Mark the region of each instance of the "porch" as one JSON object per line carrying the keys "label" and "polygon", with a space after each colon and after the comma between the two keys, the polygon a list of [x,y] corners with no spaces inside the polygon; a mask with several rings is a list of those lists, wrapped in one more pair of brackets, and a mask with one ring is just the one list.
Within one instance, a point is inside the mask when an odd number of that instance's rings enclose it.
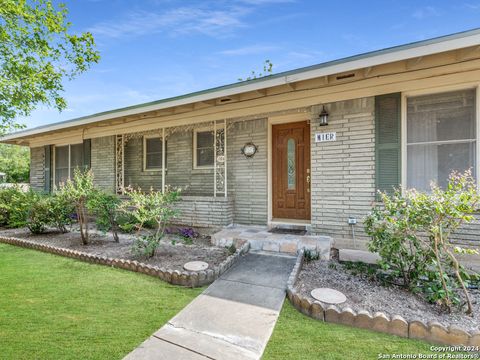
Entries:
{"label": "porch", "polygon": [[[153,130],[120,134],[108,137],[92,139],[92,168],[98,185],[106,190],[122,193],[124,188],[129,186],[146,190],[153,189],[159,191],[178,188],[181,192],[181,200],[176,204],[181,214],[177,219],[178,224],[203,227],[223,227],[236,223],[259,225],[267,225],[267,134],[266,119],[235,119],[214,121],[178,126],[166,127]],[[245,157],[241,150],[247,142],[255,143],[258,148],[258,153],[251,157]]]}

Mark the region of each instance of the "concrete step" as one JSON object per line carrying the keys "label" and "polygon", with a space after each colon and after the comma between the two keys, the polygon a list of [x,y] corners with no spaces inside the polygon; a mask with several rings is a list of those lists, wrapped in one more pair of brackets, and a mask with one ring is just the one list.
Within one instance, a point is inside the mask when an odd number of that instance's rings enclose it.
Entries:
{"label": "concrete step", "polygon": [[238,247],[245,242],[249,242],[251,250],[256,251],[261,251],[283,253],[292,255],[296,255],[300,249],[319,251],[321,259],[328,260],[330,256],[330,250],[333,238],[326,236],[283,234],[270,233],[266,227],[262,228],[256,227],[236,226],[238,227],[228,227],[212,235],[212,242],[218,246],[229,246],[233,243]]}

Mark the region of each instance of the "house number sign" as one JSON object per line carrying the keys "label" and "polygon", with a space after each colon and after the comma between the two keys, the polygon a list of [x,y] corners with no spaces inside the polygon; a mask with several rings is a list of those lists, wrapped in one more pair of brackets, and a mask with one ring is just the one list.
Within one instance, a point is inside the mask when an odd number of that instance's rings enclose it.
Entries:
{"label": "house number sign", "polygon": [[336,141],[336,132],[323,132],[319,133],[315,133],[315,142],[325,142]]}

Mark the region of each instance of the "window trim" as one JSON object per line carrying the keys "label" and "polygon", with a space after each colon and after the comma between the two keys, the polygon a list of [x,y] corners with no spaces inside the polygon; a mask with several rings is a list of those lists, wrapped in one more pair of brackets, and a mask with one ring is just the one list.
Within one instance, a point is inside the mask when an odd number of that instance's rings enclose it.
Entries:
{"label": "window trim", "polygon": [[71,158],[71,146],[74,145],[79,145],[83,144],[81,141],[80,143],[64,144],[53,145],[52,148],[52,161],[53,165],[52,168],[52,172],[53,186],[57,187],[56,182],[57,184],[56,173],[56,151],[57,147],[63,147],[67,146],[68,148],[68,179],[71,179],[72,175]]}
{"label": "window trim", "polygon": [[[193,131],[193,145],[192,149],[193,155],[193,169],[214,169],[215,167],[215,160],[213,165],[203,165],[201,166],[197,165],[197,133],[202,132],[206,132],[208,131],[213,132],[215,127],[211,126],[204,126],[206,127],[195,128]],[[224,128],[224,127],[223,123],[222,125],[217,125],[216,131],[220,130]],[[215,152],[215,144],[213,144],[214,150]],[[215,135],[214,137],[214,142],[215,140]],[[216,154],[214,154],[215,158]]]}
{"label": "window trim", "polygon": [[[427,89],[410,91],[401,93],[401,184],[402,192],[407,189],[407,170],[408,166],[407,161],[408,146],[407,141],[407,110],[408,106],[407,102],[409,97],[413,97],[425,95],[434,95],[447,92],[467,90],[475,90],[475,113],[476,139],[469,139],[476,142],[476,149],[475,153],[476,157],[475,162],[476,179],[477,187],[480,188],[480,82],[479,82],[465,84],[437,87]],[[466,143],[468,140],[461,140],[460,142]],[[449,142],[454,142],[457,140],[450,140]]]}
{"label": "window trim", "polygon": [[[162,172],[164,167],[163,161],[163,157],[165,159],[165,163],[167,163],[167,143],[165,143],[165,147],[163,147],[163,141],[162,136],[155,134],[151,134],[153,135],[144,135],[142,140],[143,144],[143,148],[142,150],[143,154],[143,158],[142,163],[143,164],[142,169],[143,172]],[[162,143],[162,151],[164,148],[166,153],[164,157],[162,153],[162,166],[158,168],[152,169],[147,168],[146,160],[147,154],[147,148],[146,144],[147,140],[152,138],[158,138]],[[165,170],[167,170],[166,167]]]}

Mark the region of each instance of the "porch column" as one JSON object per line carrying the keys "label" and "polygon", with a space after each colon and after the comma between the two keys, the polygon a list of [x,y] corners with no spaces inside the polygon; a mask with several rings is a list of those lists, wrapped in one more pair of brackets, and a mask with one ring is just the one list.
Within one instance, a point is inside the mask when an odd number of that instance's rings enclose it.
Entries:
{"label": "porch column", "polygon": [[224,119],[224,152],[223,150],[224,156],[224,197],[227,197],[227,180],[228,176],[227,169],[227,121],[228,120]]}
{"label": "porch column", "polygon": [[123,134],[115,136],[115,186],[116,192],[120,194],[123,193],[124,183],[124,152],[125,138]]}
{"label": "porch column", "polygon": [[216,125],[217,121],[215,119],[213,128],[214,136],[214,197],[218,196],[217,195],[217,134]]}
{"label": "porch column", "polygon": [[227,196],[226,171],[226,120],[223,120],[217,128],[217,121],[214,122],[214,197],[216,197],[218,193],[224,193],[224,196]]}
{"label": "porch column", "polygon": [[165,142],[165,128],[162,128],[162,193],[165,193],[165,168],[166,164],[165,162],[166,158],[165,153],[166,149]]}

